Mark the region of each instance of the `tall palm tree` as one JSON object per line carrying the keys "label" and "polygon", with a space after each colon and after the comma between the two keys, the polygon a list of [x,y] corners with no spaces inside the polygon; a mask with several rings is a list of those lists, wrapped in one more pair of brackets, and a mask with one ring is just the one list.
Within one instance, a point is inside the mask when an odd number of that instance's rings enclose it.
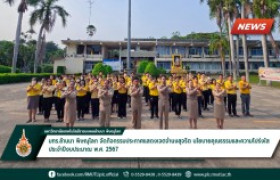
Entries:
{"label": "tall palm tree", "polygon": [[37,41],[36,48],[34,66],[34,74],[35,72],[36,74],[39,61],[40,53],[41,51],[40,51],[42,43],[44,31],[49,32],[51,32],[55,24],[56,18],[58,15],[61,19],[63,27],[66,27],[67,22],[67,18],[69,14],[63,7],[56,4],[59,0],[41,0],[38,7],[31,13],[30,22],[31,27],[33,28],[33,27],[36,23],[40,23],[40,28]]}
{"label": "tall palm tree", "polygon": [[209,44],[210,50],[211,54],[212,53],[216,51],[218,51],[221,59],[222,69],[223,75],[224,77],[226,73],[225,70],[225,58],[227,51],[228,53],[229,47],[229,43],[227,38],[223,35],[218,35],[220,36],[213,36],[211,40],[210,41],[210,46]]}
{"label": "tall palm tree", "polygon": [[[274,18],[278,15],[279,15],[280,4],[279,0],[253,0],[253,12],[255,17],[258,18]],[[266,68],[269,67],[269,59],[267,43],[267,35],[262,35],[262,46],[263,50],[264,64]],[[267,81],[267,85],[269,85],[272,83],[269,81]],[[272,34],[269,36],[272,37]]]}
{"label": "tall palm tree", "polygon": [[[16,33],[14,47],[13,55],[12,66],[12,73],[15,73],[16,71],[16,67],[18,55],[19,47],[20,43],[20,39],[22,27],[22,22],[24,13],[26,12],[29,5],[34,6],[38,3],[39,0],[21,0],[18,7],[18,19]],[[15,0],[5,0],[5,2],[9,4],[11,7],[15,2]]]}

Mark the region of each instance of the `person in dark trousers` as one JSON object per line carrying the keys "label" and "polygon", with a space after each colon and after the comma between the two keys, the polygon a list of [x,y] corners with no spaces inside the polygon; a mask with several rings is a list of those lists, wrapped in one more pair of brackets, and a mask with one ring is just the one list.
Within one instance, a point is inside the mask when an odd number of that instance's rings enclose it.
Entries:
{"label": "person in dark trousers", "polygon": [[201,87],[201,85],[198,80],[197,76],[194,76],[193,79],[193,85],[196,90],[197,88],[197,93],[196,97],[197,95],[198,109],[198,115],[201,117],[203,117],[202,113],[203,101],[203,97]]}
{"label": "person in dark trousers", "polygon": [[56,101],[56,106],[57,116],[58,120],[55,122],[63,122],[64,112],[65,99],[66,98],[62,97],[63,93],[67,90],[67,86],[65,81],[59,81],[56,86],[55,92],[56,98],[57,96]]}
{"label": "person in dark trousers", "polygon": [[[39,113],[37,114],[42,115],[43,115],[43,96],[41,91],[40,90],[39,104]],[[41,87],[43,87],[46,83],[46,79],[44,78],[42,78],[41,83]]]}
{"label": "person in dark trousers", "polygon": [[246,76],[242,76],[240,81],[239,82],[240,93],[241,101],[242,101],[241,105],[243,116],[248,116],[252,117],[252,115],[250,113],[250,95],[252,87],[248,81],[247,83]]}
{"label": "person in dark trousers", "polygon": [[125,118],[126,118],[126,112],[127,96],[127,92],[128,92],[125,81],[124,77],[120,77],[118,85],[118,116],[120,119]]}
{"label": "person in dark trousers", "polygon": [[93,121],[95,119],[100,119],[98,118],[99,116],[99,105],[98,90],[99,82],[98,84],[98,79],[94,77],[93,76],[92,82],[90,86],[91,98],[91,105],[92,117]]}
{"label": "person in dark trousers", "polygon": [[173,76],[170,76],[166,83],[167,83],[167,85],[171,87],[169,94],[169,105],[170,111],[171,113],[174,109],[173,97],[174,93],[173,84]]}
{"label": "person in dark trousers", "polygon": [[159,118],[158,113],[158,97],[159,95],[157,87],[156,79],[154,78],[153,77],[151,82],[150,82],[148,87],[149,87],[150,102],[151,118],[152,120],[155,116],[158,119]]}
{"label": "person in dark trousers", "polygon": [[230,117],[236,116],[234,117],[239,117],[239,115],[237,115],[236,107],[237,101],[237,92],[236,92],[238,89],[237,85],[233,80],[232,76],[231,75],[227,78],[229,79],[225,82],[225,87],[228,97],[228,112]]}
{"label": "person in dark trousers", "polygon": [[145,73],[147,74],[144,74],[141,78],[143,89],[143,95],[145,99],[146,105],[148,106],[149,95],[148,84],[149,73]]}
{"label": "person in dark trousers", "polygon": [[43,101],[44,118],[44,122],[48,122],[50,121],[49,119],[52,106],[53,102],[53,93],[55,89],[55,88],[52,84],[51,80],[49,79],[48,79],[46,84],[42,87]]}
{"label": "person in dark trousers", "polygon": [[174,106],[175,115],[178,116],[179,119],[181,119],[181,111],[182,97],[181,95],[183,91],[182,90],[181,86],[180,85],[180,78],[182,77],[179,76],[175,77],[175,80],[173,84],[174,96],[173,94]]}
{"label": "person in dark trousers", "polygon": [[85,83],[85,81],[82,81],[78,80],[76,84],[76,89],[77,95],[76,93],[77,103],[77,116],[79,121],[83,121],[84,120],[85,108],[85,102],[87,91]]}
{"label": "person in dark trousers", "polygon": [[87,91],[85,99],[85,114],[89,114],[90,113],[90,109],[91,97],[91,92],[89,90],[90,83],[90,79],[89,78],[85,78],[85,82],[87,89],[86,87]]}

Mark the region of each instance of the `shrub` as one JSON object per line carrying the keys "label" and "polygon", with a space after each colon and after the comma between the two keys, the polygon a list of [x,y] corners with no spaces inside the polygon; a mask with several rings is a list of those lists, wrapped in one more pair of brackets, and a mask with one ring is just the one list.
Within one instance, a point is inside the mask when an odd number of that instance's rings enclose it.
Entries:
{"label": "shrub", "polygon": [[43,73],[53,73],[53,65],[45,64],[41,66],[42,72]]}
{"label": "shrub", "polygon": [[11,71],[11,67],[0,65],[0,73],[10,73]]}
{"label": "shrub", "polygon": [[149,61],[147,60],[142,60],[144,61],[140,61],[138,65],[137,71],[139,74],[143,74],[144,73],[146,68],[149,63]]}
{"label": "shrub", "polygon": [[39,80],[43,78],[47,78],[51,75],[50,73],[36,74],[18,74],[7,73],[3,74],[0,74],[0,84],[6,84],[17,83],[26,82],[30,82],[33,77],[37,78]]}
{"label": "shrub", "polygon": [[104,65],[101,63],[97,63],[94,67],[92,71],[92,74],[96,76],[97,75],[101,72],[104,74],[106,74],[106,70]]}
{"label": "shrub", "polygon": [[113,71],[112,67],[108,65],[105,65],[106,75],[109,74],[111,74]]}
{"label": "shrub", "polygon": [[60,74],[65,74],[66,70],[66,67],[64,66],[58,66],[57,69],[57,73]]}
{"label": "shrub", "polygon": [[159,71],[156,66],[152,61],[151,63],[149,63],[145,69],[145,71],[143,72],[151,74],[153,76],[158,76],[159,75]]}
{"label": "shrub", "polygon": [[162,68],[158,68],[158,73],[161,74],[166,74],[166,69]]}

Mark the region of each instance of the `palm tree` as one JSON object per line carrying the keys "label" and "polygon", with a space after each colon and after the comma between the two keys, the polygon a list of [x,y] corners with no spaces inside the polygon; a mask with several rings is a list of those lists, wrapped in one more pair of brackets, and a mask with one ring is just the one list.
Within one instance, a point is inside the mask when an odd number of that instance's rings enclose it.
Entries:
{"label": "palm tree", "polygon": [[55,24],[57,14],[61,19],[63,27],[66,27],[67,22],[67,18],[69,14],[62,6],[58,6],[57,4],[58,0],[41,0],[38,7],[31,13],[30,22],[31,27],[33,28],[33,27],[37,22],[40,23],[40,28],[37,41],[36,48],[34,66],[34,73],[38,72],[37,71],[38,64],[40,55],[40,51],[42,43],[44,31],[49,32],[51,32]]}
{"label": "palm tree", "polygon": [[223,75],[224,77],[226,73],[225,70],[225,58],[227,51],[228,53],[229,47],[229,43],[227,38],[223,35],[216,36],[214,35],[212,39],[210,41],[210,46],[209,44],[210,52],[214,53],[212,52],[218,51],[221,59],[222,69]]}
{"label": "palm tree", "polygon": [[[19,5],[18,8],[18,19],[16,33],[14,47],[13,55],[12,66],[12,71],[10,72],[15,73],[16,71],[16,67],[18,55],[19,47],[20,43],[20,39],[22,26],[23,15],[27,10],[27,8],[29,5],[34,6],[38,3],[39,0],[21,0]],[[11,7],[15,2],[15,0],[5,0],[5,2],[9,4]]]}
{"label": "palm tree", "polygon": [[[253,0],[253,12],[255,17],[258,18],[274,18],[278,15],[279,15],[280,4],[279,0]],[[269,60],[267,42],[267,35],[262,35],[262,46],[263,50],[264,64],[267,69],[269,66]],[[267,85],[269,85],[272,83],[269,81],[267,81]],[[271,33],[270,37],[272,37],[271,39],[273,42],[273,37]]]}

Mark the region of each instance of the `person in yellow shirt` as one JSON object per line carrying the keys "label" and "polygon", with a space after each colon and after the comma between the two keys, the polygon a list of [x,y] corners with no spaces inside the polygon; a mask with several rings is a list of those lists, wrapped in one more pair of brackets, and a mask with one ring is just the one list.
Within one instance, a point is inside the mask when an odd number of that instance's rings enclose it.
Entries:
{"label": "person in yellow shirt", "polygon": [[145,100],[145,101],[148,106],[148,102],[149,98],[148,100],[149,95],[148,90],[148,81],[149,73],[145,73],[147,74],[143,74],[141,78],[141,80],[143,88],[143,93]]}
{"label": "person in yellow shirt", "polygon": [[127,92],[127,99],[128,107],[131,108],[131,93],[130,89],[132,88],[130,88],[132,85],[132,80],[130,79],[133,79],[129,77],[127,78],[126,79],[125,84],[128,91]]}
{"label": "person in yellow shirt", "polygon": [[51,79],[48,79],[46,84],[42,87],[43,102],[44,116],[44,122],[48,122],[51,120],[49,120],[51,109],[52,109],[53,99],[54,96],[53,95],[55,88],[56,87],[52,85],[52,83]]}
{"label": "person in yellow shirt", "polygon": [[76,94],[77,102],[77,116],[79,121],[83,121],[84,119],[85,110],[85,106],[86,96],[88,89],[86,86],[85,81],[83,81],[77,80],[76,87],[77,96]]}
{"label": "person in yellow shirt", "polygon": [[250,91],[252,88],[252,87],[248,81],[247,83],[246,76],[242,76],[240,82],[239,80],[240,95],[242,103],[241,104],[243,116],[253,116],[250,113]]}
{"label": "person in yellow shirt", "polygon": [[98,94],[99,88],[98,90],[99,86],[98,79],[95,77],[93,77],[92,80],[92,82],[89,88],[90,89],[91,97],[91,103],[92,119],[94,120],[96,117],[98,120],[99,114],[99,101]]}
{"label": "person in yellow shirt", "polygon": [[203,100],[203,109],[206,110],[210,110],[208,109],[209,97],[207,83],[207,78],[205,74],[203,73],[202,72],[200,79],[199,78],[200,89],[202,90]]}
{"label": "person in yellow shirt", "polygon": [[201,84],[200,84],[197,76],[194,76],[192,81],[193,83],[194,88],[197,89],[197,94],[198,108],[198,112],[200,117],[203,117],[202,113],[203,101],[203,97],[201,88]]}
{"label": "person in yellow shirt", "polygon": [[213,89],[214,91],[217,83],[216,80],[217,79],[212,79],[209,85],[208,86],[209,90],[210,88],[210,94],[211,98],[210,101],[213,106],[214,104],[213,105],[214,102],[214,97],[212,91],[213,93]]}
{"label": "person in yellow shirt", "polygon": [[[240,117],[237,114],[236,108],[237,98],[237,92],[236,92],[238,89],[237,85],[233,80],[232,75],[230,75],[229,77],[228,75],[228,80],[224,83],[225,89],[227,93],[228,97],[228,112],[230,117],[236,116],[234,117]],[[233,112],[233,116],[232,114]]]}
{"label": "person in yellow shirt", "polygon": [[120,119],[125,118],[126,118],[126,108],[127,98],[127,94],[128,90],[125,82],[125,78],[124,77],[120,77],[117,88],[118,92],[118,116]]}
{"label": "person in yellow shirt", "polygon": [[174,106],[173,97],[174,93],[173,84],[173,76],[170,76],[168,80],[166,82],[167,86],[171,87],[170,88],[169,95],[169,104],[170,112],[173,111],[174,111]]}
{"label": "person in yellow shirt", "polygon": [[112,81],[112,88],[114,91],[114,93],[112,99],[112,108],[111,112],[114,113],[118,111],[118,105],[117,107],[118,103],[118,76],[116,75],[114,75]]}
{"label": "person in yellow shirt", "polygon": [[[37,115],[43,115],[43,97],[42,92],[40,89],[39,103],[39,114]],[[44,78],[42,78],[40,83],[41,87],[46,83],[46,79]]]}
{"label": "person in yellow shirt", "polygon": [[62,94],[67,90],[67,86],[65,81],[59,81],[56,86],[55,89],[55,96],[57,97],[56,100],[55,104],[55,108],[57,112],[57,116],[58,120],[55,122],[63,122],[64,112],[65,98],[61,96],[63,95]]}
{"label": "person in yellow shirt", "polygon": [[27,123],[33,122],[36,122],[36,112],[39,105],[39,98],[41,90],[41,85],[37,82],[36,78],[32,78],[31,84],[29,85],[28,86],[26,90],[27,96],[27,105],[29,120],[28,119]]}
{"label": "person in yellow shirt", "polygon": [[157,87],[157,83],[155,78],[152,78],[152,80],[149,84],[148,86],[149,88],[150,103],[151,117],[149,118],[153,119],[154,117],[154,115],[157,119],[159,118],[158,113],[158,97],[159,95]]}
{"label": "person in yellow shirt", "polygon": [[[222,90],[226,89],[225,88],[224,82],[225,84],[225,82],[223,74],[220,74],[217,80],[216,79],[216,83],[219,83]],[[226,110],[227,104],[227,96],[224,97],[224,102],[225,108]]]}
{"label": "person in yellow shirt", "polygon": [[183,91],[182,90],[180,83],[181,76],[180,78],[180,76],[176,76],[178,77],[175,77],[175,81],[173,83],[173,90],[174,92],[173,97],[174,107],[175,115],[177,115],[180,120],[181,118],[181,107],[182,99],[181,95]]}
{"label": "person in yellow shirt", "polygon": [[85,82],[85,90],[87,90],[85,100],[85,114],[89,114],[90,112],[90,108],[91,96],[90,87],[89,89],[90,83],[90,79],[86,77],[89,77],[87,76],[86,75]]}
{"label": "person in yellow shirt", "polygon": [[182,90],[181,96],[182,100],[182,106],[185,112],[186,110],[187,112],[187,92],[186,90],[188,82],[187,78],[186,76],[181,78],[183,79],[180,81],[180,86]]}

